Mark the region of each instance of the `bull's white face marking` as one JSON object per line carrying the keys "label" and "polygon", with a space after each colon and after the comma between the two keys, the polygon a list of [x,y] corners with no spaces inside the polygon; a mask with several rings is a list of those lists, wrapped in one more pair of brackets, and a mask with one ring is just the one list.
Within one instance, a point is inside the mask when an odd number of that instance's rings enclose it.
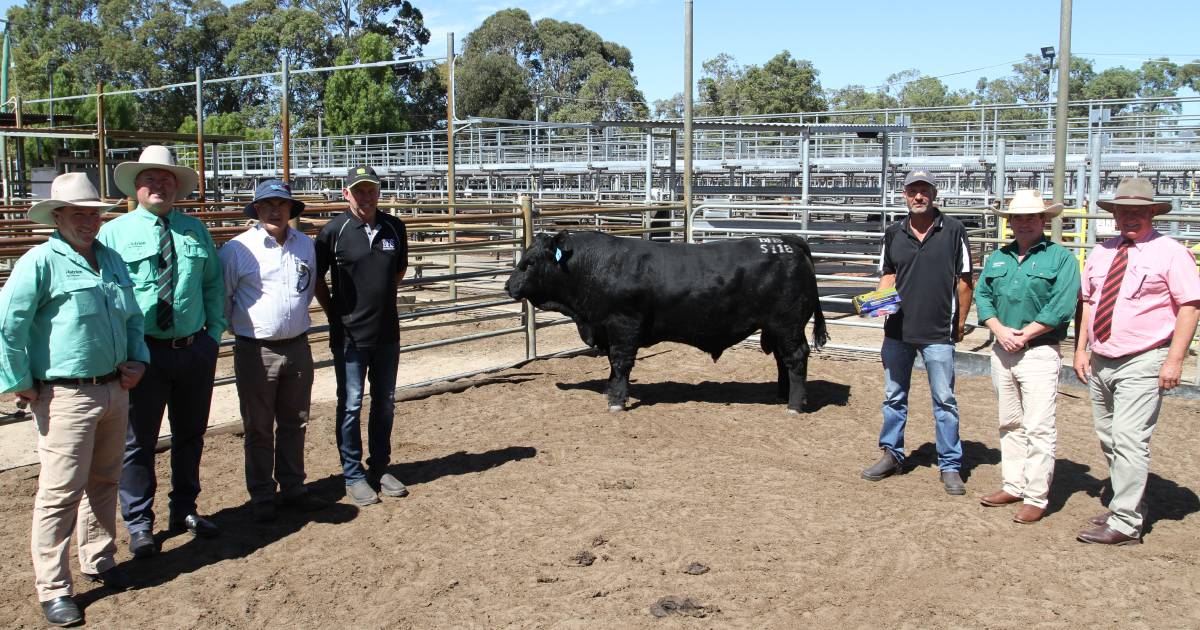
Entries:
{"label": "bull's white face marking", "polygon": [[556,262],[561,262],[563,257],[563,253],[561,249],[556,247],[554,253],[554,258]]}

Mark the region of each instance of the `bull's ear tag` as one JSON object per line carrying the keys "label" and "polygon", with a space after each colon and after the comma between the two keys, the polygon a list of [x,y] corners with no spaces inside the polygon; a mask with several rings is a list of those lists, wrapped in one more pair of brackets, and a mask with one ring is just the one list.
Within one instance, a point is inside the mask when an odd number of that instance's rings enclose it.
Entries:
{"label": "bull's ear tag", "polygon": [[561,262],[563,257],[563,252],[560,248],[556,248],[554,252],[554,257],[556,262]]}

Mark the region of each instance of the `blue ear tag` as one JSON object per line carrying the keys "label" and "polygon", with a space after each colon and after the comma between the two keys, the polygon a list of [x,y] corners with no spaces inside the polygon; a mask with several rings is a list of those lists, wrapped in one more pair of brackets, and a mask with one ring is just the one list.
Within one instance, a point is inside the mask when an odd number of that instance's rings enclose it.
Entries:
{"label": "blue ear tag", "polygon": [[554,253],[554,257],[556,262],[560,262],[562,261],[563,253],[561,249],[560,248],[556,248]]}

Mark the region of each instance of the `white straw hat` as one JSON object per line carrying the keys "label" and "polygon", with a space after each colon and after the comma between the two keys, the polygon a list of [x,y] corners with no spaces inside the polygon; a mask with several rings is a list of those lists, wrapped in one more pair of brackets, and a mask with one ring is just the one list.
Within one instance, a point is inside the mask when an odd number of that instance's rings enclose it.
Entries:
{"label": "white straw hat", "polygon": [[993,210],[996,214],[1003,216],[1024,215],[1045,213],[1049,219],[1058,216],[1063,208],[1063,204],[1057,204],[1047,205],[1040,191],[1035,189],[1020,189],[1015,191],[1013,197],[1006,200],[1005,208]]}
{"label": "white straw hat", "polygon": [[116,166],[114,173],[114,177],[117,188],[131,199],[136,199],[136,187],[133,181],[140,172],[151,169],[158,169],[170,172],[174,175],[177,181],[176,202],[185,199],[195,190],[198,182],[198,175],[196,171],[186,167],[176,166],[172,154],[167,147],[160,145],[151,145],[146,147],[140,155],[137,162],[124,162]]}
{"label": "white straw hat", "polygon": [[50,190],[50,198],[33,204],[28,211],[28,218],[32,221],[47,225],[54,225],[52,211],[59,208],[69,206],[76,206],[100,208],[102,213],[114,207],[114,204],[101,201],[97,192],[85,173],[76,172],[59,175],[53,180]]}

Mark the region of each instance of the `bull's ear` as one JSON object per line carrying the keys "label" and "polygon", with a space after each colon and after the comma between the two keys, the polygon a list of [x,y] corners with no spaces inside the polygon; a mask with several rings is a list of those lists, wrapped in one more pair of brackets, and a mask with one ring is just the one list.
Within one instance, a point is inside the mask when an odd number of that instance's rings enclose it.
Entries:
{"label": "bull's ear", "polygon": [[573,251],[573,244],[569,231],[563,230],[556,234],[553,239],[553,244],[554,248],[553,253],[554,258],[557,262],[564,263],[569,259]]}

